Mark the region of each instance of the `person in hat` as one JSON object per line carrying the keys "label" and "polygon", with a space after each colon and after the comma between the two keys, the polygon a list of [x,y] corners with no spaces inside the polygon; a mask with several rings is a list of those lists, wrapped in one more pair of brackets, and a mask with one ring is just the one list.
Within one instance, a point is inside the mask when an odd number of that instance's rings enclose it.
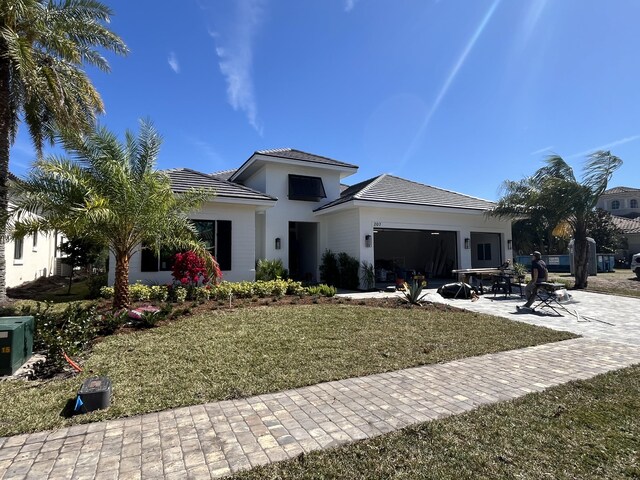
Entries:
{"label": "person in hat", "polygon": [[528,301],[522,306],[517,308],[530,308],[536,297],[540,283],[548,281],[548,271],[545,263],[541,258],[541,253],[538,251],[534,251],[531,255],[532,259],[531,266],[531,281],[525,286],[525,295]]}

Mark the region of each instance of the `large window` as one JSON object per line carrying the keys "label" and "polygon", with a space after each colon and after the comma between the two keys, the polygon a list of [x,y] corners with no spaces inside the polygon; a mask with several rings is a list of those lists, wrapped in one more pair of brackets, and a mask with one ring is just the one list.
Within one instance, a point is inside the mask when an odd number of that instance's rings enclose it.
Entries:
{"label": "large window", "polygon": [[292,200],[313,201],[318,201],[323,198],[327,198],[322,181],[321,177],[315,177],[289,174],[289,187],[288,198]]}
{"label": "large window", "polygon": [[[228,271],[232,269],[231,258],[231,240],[232,222],[225,220],[192,220],[199,234],[200,239],[205,243],[209,252],[215,257],[223,271]],[[172,270],[173,264],[173,257],[177,251],[166,249],[161,249],[159,258],[156,254],[156,252],[148,248],[143,248],[141,256],[141,272],[164,271],[168,271]]]}
{"label": "large window", "polygon": [[620,201],[616,200],[613,200],[611,204],[611,209],[614,210],[620,209]]}

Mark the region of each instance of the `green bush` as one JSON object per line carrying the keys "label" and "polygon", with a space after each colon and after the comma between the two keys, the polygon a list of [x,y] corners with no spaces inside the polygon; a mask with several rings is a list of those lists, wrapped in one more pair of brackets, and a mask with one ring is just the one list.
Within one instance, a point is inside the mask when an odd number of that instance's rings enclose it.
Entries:
{"label": "green bush", "polygon": [[359,261],[353,257],[344,252],[339,252],[338,257],[339,276],[338,285],[339,287],[351,290],[355,290],[359,288]]}
{"label": "green bush", "polygon": [[405,282],[404,287],[405,287],[403,292],[404,298],[408,303],[415,305],[420,305],[426,296],[426,293],[422,293],[423,289],[426,285],[426,282],[418,282],[414,280],[410,285]]}
{"label": "green bush", "polygon": [[90,341],[96,336],[101,318],[97,311],[96,305],[92,304],[85,306],[79,303],[70,303],[63,312],[52,312],[52,303],[38,303],[35,308],[27,307],[20,312],[25,315],[32,315],[35,321],[34,350],[44,352],[46,359],[33,369],[37,377],[49,377],[62,370],[66,364],[63,352],[70,356],[81,354],[88,346]]}
{"label": "green bush", "polygon": [[145,302],[150,300],[152,291],[150,286],[144,285],[139,281],[134,284],[128,286],[130,299],[133,301],[140,301]]}
{"label": "green bush", "polygon": [[187,300],[188,292],[186,288],[180,286],[176,286],[178,287],[173,288],[173,299],[178,303],[183,303]]}
{"label": "green bush", "polygon": [[90,276],[87,283],[88,287],[88,297],[93,300],[102,296],[101,289],[107,286],[107,280],[108,282],[107,274],[99,274]]}
{"label": "green bush", "polygon": [[209,286],[201,286],[195,288],[193,294],[194,300],[199,301],[206,301],[210,299],[211,295],[211,290]]}
{"label": "green bush", "polygon": [[100,288],[100,295],[102,298],[109,299],[113,299],[115,293],[114,292],[114,287],[112,286],[104,286]]}
{"label": "green bush", "polygon": [[156,300],[161,302],[165,302],[167,300],[169,292],[168,291],[168,287],[163,285],[154,285],[149,287],[150,289],[150,300]]}
{"label": "green bush", "polygon": [[256,267],[256,280],[269,281],[277,279],[286,277],[286,270],[285,270],[281,259],[275,259],[271,260],[263,259],[258,259]]}
{"label": "green bush", "polygon": [[331,250],[326,249],[322,255],[321,259],[321,263],[319,268],[320,272],[320,278],[325,284],[332,285],[338,285],[340,274],[337,256]]}
{"label": "green bush", "polygon": [[309,295],[313,295],[329,297],[333,297],[337,293],[337,289],[335,287],[324,284],[318,284],[320,285],[306,287],[306,290]]}
{"label": "green bush", "polygon": [[303,295],[305,292],[305,288],[303,287],[301,282],[295,281],[290,279],[286,279],[286,292],[284,292],[288,295]]}

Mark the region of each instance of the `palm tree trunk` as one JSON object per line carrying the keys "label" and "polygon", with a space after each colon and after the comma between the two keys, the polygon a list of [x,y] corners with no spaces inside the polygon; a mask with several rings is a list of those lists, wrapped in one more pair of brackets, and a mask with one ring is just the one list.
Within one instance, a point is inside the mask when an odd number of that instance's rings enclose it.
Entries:
{"label": "palm tree trunk", "polygon": [[116,256],[114,294],[113,310],[117,310],[129,306],[129,293],[128,289],[129,281],[129,256],[126,254],[117,253]]}
{"label": "palm tree trunk", "polygon": [[579,289],[583,289],[587,288],[588,280],[588,262],[589,258],[588,251],[588,243],[585,235],[579,234],[576,232],[574,239],[574,266],[575,284],[574,288]]}
{"label": "palm tree trunk", "polygon": [[[10,106],[10,76],[9,61],[0,54],[0,303],[7,302],[6,289],[6,272],[5,243],[4,236],[6,228],[8,205],[8,179],[11,136],[11,123],[13,120],[13,113]],[[4,41],[0,45],[0,52],[4,51]]]}

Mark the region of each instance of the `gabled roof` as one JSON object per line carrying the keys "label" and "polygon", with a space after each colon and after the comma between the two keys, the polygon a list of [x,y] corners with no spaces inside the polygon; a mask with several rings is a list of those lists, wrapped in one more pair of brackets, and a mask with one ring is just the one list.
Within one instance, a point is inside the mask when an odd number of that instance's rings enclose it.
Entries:
{"label": "gabled roof", "polygon": [[634,193],[635,192],[640,194],[640,189],[637,188],[620,186],[621,187],[614,187],[603,192],[603,195],[612,194],[630,193]]}
{"label": "gabled roof", "polygon": [[340,198],[324,205],[315,211],[323,210],[352,201],[362,201],[376,203],[388,203],[410,205],[466,209],[483,211],[491,209],[495,206],[494,202],[489,201],[447,190],[411,181],[387,174],[383,174],[352,186],[342,192]]}
{"label": "gabled roof", "polygon": [[288,163],[287,161],[300,162],[303,164],[309,164],[309,166],[326,166],[341,170],[350,174],[354,173],[358,168],[358,166],[336,160],[326,157],[313,154],[290,148],[279,148],[277,149],[259,150],[254,152],[249,159],[242,164],[229,178],[232,181],[239,180],[243,173],[255,170],[257,164],[266,160],[262,157],[269,157],[277,161]]}
{"label": "gabled roof", "polygon": [[275,149],[259,150],[255,152],[266,156],[270,156],[295,160],[306,162],[323,164],[357,169],[358,166],[350,164],[319,155],[313,154],[290,148],[279,148]]}
{"label": "gabled roof", "polygon": [[634,219],[612,215],[611,217],[613,224],[621,230],[626,234],[633,234],[640,233],[640,219]]}
{"label": "gabled roof", "polygon": [[220,197],[224,198],[243,199],[253,201],[276,201],[277,199],[256,190],[200,172],[186,168],[178,168],[163,171],[169,176],[173,191],[177,193],[184,192],[194,188],[211,188],[215,190],[216,198]]}

